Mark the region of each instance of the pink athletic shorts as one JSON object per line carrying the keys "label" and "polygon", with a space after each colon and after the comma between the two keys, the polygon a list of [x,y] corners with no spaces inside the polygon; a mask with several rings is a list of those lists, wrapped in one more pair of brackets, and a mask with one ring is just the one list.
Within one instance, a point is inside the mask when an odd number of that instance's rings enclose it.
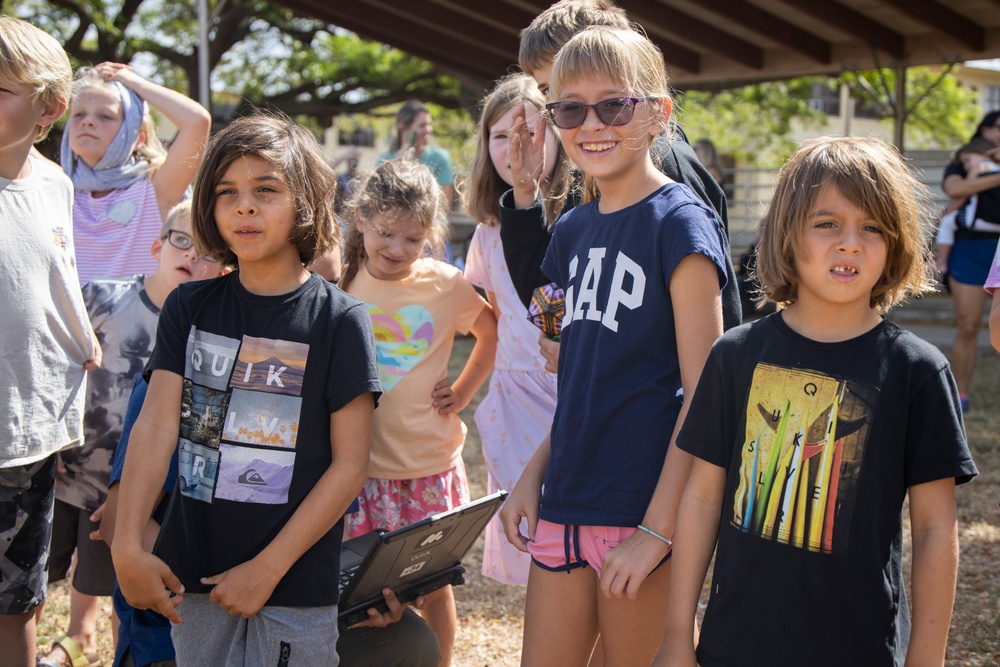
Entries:
{"label": "pink athletic shorts", "polygon": [[562,525],[539,519],[536,527],[534,540],[528,543],[528,551],[534,563],[546,570],[560,572],[567,572],[580,567],[592,566],[600,579],[604,555],[638,530],[632,527]]}
{"label": "pink athletic shorts", "polygon": [[348,537],[352,538],[377,530],[391,531],[470,502],[470,493],[464,464],[460,458],[456,466],[441,473],[425,477],[407,480],[368,478],[358,498],[359,511],[346,516]]}

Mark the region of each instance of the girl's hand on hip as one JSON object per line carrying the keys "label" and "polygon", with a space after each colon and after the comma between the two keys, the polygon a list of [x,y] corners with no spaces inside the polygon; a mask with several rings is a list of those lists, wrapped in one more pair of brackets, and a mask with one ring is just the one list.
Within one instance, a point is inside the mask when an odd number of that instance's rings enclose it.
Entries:
{"label": "girl's hand on hip", "polygon": [[670,548],[662,541],[642,531],[638,530],[628,538],[606,553],[603,561],[600,588],[606,597],[636,599],[640,586],[645,579],[665,557]]}
{"label": "girl's hand on hip", "polygon": [[436,384],[432,393],[432,406],[437,409],[438,414],[445,415],[451,413],[458,413],[468,405],[470,400],[454,389],[454,388],[446,378]]}

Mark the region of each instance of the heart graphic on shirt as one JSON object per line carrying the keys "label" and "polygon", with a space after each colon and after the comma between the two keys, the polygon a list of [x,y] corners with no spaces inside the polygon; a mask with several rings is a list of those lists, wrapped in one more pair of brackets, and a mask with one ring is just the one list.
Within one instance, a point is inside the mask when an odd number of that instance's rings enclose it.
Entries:
{"label": "heart graphic on shirt", "polygon": [[134,202],[127,200],[121,200],[109,206],[105,213],[108,218],[120,225],[125,226],[133,219],[137,211],[137,207]]}
{"label": "heart graphic on shirt", "polygon": [[432,315],[425,307],[418,305],[409,305],[399,309],[395,314],[390,315],[377,306],[369,304],[368,310],[372,323],[376,344],[379,378],[384,391],[388,392],[414,367],[427,352],[433,340],[434,332],[434,324]]}

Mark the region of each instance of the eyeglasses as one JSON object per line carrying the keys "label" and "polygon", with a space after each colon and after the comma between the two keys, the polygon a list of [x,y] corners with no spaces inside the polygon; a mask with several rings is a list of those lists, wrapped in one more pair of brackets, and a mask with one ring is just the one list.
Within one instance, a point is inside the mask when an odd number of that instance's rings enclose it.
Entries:
{"label": "eyeglasses", "polygon": [[573,129],[581,126],[585,121],[588,109],[594,109],[599,120],[606,125],[613,126],[620,126],[628,124],[631,120],[637,103],[654,99],[654,97],[618,97],[600,101],[595,104],[586,104],[574,101],[562,101],[545,104],[546,108],[555,125],[562,129]]}
{"label": "eyeglasses", "polygon": [[[194,248],[194,241],[191,236],[181,231],[169,229],[166,238],[169,244],[182,251],[187,251]],[[219,262],[209,256],[197,254],[198,260],[214,263]]]}

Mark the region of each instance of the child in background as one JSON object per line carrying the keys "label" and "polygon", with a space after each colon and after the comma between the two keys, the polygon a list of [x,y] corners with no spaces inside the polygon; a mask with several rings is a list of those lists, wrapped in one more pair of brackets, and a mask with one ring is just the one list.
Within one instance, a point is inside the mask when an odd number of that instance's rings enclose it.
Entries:
{"label": "child in background", "polygon": [[[527,115],[532,126],[544,112],[544,99],[532,78],[521,73],[502,78],[484,101],[478,131],[478,142],[465,197],[465,210],[479,222],[466,255],[465,278],[484,290],[498,320],[498,348],[489,390],[475,414],[488,473],[488,493],[513,488],[537,447],[549,431],[556,402],[556,376],[547,372],[537,344],[538,330],[527,320],[527,312],[511,282],[500,239],[498,203],[500,196],[513,186],[508,146],[515,115]],[[513,547],[506,539],[498,516],[487,526],[482,573],[503,583],[526,585],[531,557]],[[547,133],[546,159],[540,179],[542,198],[549,210],[545,218],[555,221],[563,204],[569,178],[569,164],[553,130]]]}
{"label": "child in background", "polygon": [[[526,602],[522,665],[585,665],[600,633],[606,665],[649,665],[662,639],[669,573],[668,558],[676,508],[692,458],[671,446],[712,343],[722,333],[721,288],[726,282],[725,236],[713,212],[685,186],[671,181],[652,163],[651,144],[668,126],[672,102],[661,52],[635,31],[595,27],[576,34],[559,52],[552,70],[548,109],[569,158],[600,187],[601,198],[566,212],[557,224],[542,267],[549,279],[566,291],[566,310],[561,333],[557,405],[550,437],[541,444],[501,512],[507,539],[532,555]],[[527,519],[528,537],[519,533],[520,520]]]}
{"label": "child in background", "polygon": [[[290,121],[271,116],[251,116],[234,121],[213,138],[195,186],[192,213],[195,242],[200,251],[224,264],[238,264],[238,271],[222,278],[179,286],[165,301],[151,359],[148,395],[133,431],[122,477],[112,551],[121,591],[132,607],[155,610],[173,621],[172,637],[178,664],[271,666],[291,655],[298,664],[336,664],[337,586],[344,514],[366,478],[373,411],[379,392],[371,325],[363,304],[304,268],[316,256],[336,246],[340,234],[331,207],[336,178],[313,135]],[[142,541],[173,452],[179,446],[179,477],[153,554]]]}
{"label": "child in background", "polygon": [[455,192],[453,168],[450,156],[446,150],[429,145],[433,132],[433,120],[429,110],[420,100],[409,100],[400,107],[396,115],[396,125],[389,151],[379,155],[376,160],[377,164],[395,158],[408,157],[416,160],[430,169],[441,189],[444,199],[445,213],[451,210]]}
{"label": "child in background", "polygon": [[135,377],[143,369],[152,351],[158,317],[166,296],[180,283],[211,278],[229,271],[221,264],[197,253],[193,243],[189,200],[171,210],[149,252],[158,264],[151,276],[137,275],[127,279],[96,279],[83,287],[84,300],[104,355],[101,369],[90,372],[84,423],[84,446],[61,453],[62,468],[58,475],[49,570],[50,583],[66,578],[75,551],[76,557],[71,593],[71,616],[67,636],[58,640],[40,664],[56,667],[73,664],[82,655],[91,663],[97,662],[96,629],[99,596],[111,596],[115,587],[115,576],[109,546],[88,536],[100,526],[91,516],[105,501],[114,454],[121,433],[122,423]]}
{"label": "child in background", "polygon": [[992,295],[992,300],[989,321],[989,328],[991,343],[996,350],[1000,351],[1000,295],[999,297],[996,290],[1000,285],[1000,244],[999,243],[984,287],[989,294]]}
{"label": "child in background", "polygon": [[72,216],[72,185],[56,166],[32,154],[34,144],[43,139],[67,107],[72,77],[69,61],[60,44],[48,34],[24,21],[3,14],[0,18],[0,227],[3,240],[0,246],[0,349],[5,369],[0,390],[0,408],[3,414],[0,442],[0,654],[5,665],[29,667],[35,664],[35,609],[44,602],[53,510],[55,453],[82,444],[86,371],[100,367],[100,355],[76,278]]}
{"label": "child in background", "polygon": [[[462,455],[466,428],[456,413],[465,408],[491,371],[496,351],[496,321],[491,308],[454,267],[425,255],[426,248],[438,253],[446,230],[439,189],[430,170],[413,160],[395,159],[380,164],[355,190],[352,224],[346,242],[343,288],[366,303],[376,335],[379,377],[385,393],[374,424],[369,477],[359,498],[360,509],[347,517],[350,538],[379,529],[390,531],[471,501]],[[449,666],[458,619],[451,585],[427,595],[423,615],[437,635],[444,665]],[[448,382],[448,365],[455,335],[471,332],[477,340],[466,364],[455,383]]]}
{"label": "child in background", "polygon": [[[883,312],[907,297],[930,289],[921,195],[928,194],[892,147],[871,138],[821,138],[806,142],[784,167],[762,226],[757,272],[764,298],[781,306],[779,313],[728,333],[714,347],[677,442],[697,458],[682,499],[677,525],[667,635],[656,665],[813,665],[818,666],[944,664],[958,562],[955,486],[977,475],[963,431],[958,391],[946,359],[935,347],[881,317]],[[912,631],[902,576],[902,506],[908,494],[912,530]],[[692,639],[699,594],[717,542],[712,588],[696,653]]]}
{"label": "child in background", "polygon": [[[81,286],[98,277],[113,277],[153,273],[157,266],[146,250],[156,238],[169,211],[182,200],[198,168],[211,125],[211,116],[200,104],[179,93],[142,79],[128,65],[106,62],[88,70],[75,82],[67,125],[62,139],[61,162],[75,187],[74,219],[77,235],[77,264]],[[179,130],[167,152],[159,142],[146,103],[163,114]]]}
{"label": "child in background", "polygon": [[[995,235],[1000,232],[1000,225],[977,219],[976,212],[979,199],[979,194],[973,194],[959,207],[946,213],[939,222],[936,240],[936,268],[941,275],[948,275],[950,254],[957,234],[973,239],[976,232],[984,232]],[[990,155],[999,148],[995,143],[982,137],[977,137],[955,152],[954,161],[962,166],[966,173],[975,177],[986,177],[1000,174],[1000,167]]]}

